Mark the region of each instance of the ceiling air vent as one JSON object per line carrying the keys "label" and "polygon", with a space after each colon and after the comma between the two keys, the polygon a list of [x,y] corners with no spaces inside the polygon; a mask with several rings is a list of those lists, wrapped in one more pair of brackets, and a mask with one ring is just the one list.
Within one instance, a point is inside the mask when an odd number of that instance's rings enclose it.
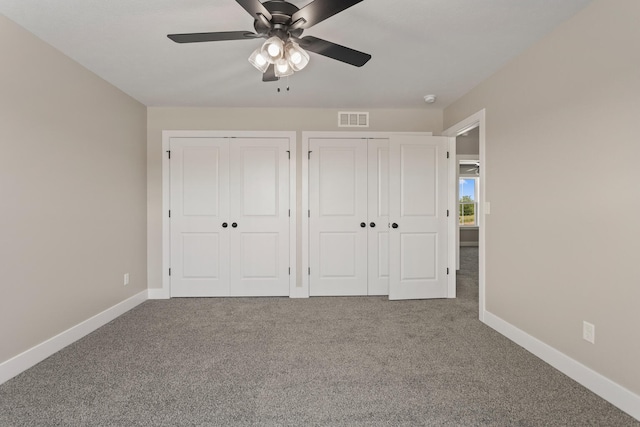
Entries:
{"label": "ceiling air vent", "polygon": [[338,112],[338,127],[369,127],[369,112]]}

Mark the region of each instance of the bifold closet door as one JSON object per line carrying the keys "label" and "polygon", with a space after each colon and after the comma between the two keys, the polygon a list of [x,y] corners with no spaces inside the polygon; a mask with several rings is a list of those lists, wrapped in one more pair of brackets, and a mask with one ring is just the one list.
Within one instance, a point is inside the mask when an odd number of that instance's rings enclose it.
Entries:
{"label": "bifold closet door", "polygon": [[310,264],[310,296],[331,295],[367,295],[367,269],[368,259],[367,236],[368,232],[367,217],[367,144],[357,139],[314,139],[309,142],[310,157],[309,162],[309,208],[310,240],[309,244]]}
{"label": "bifold closet door", "polygon": [[230,217],[231,224],[230,255],[231,294],[235,296],[289,296],[289,161],[288,157],[289,139],[271,139],[233,139],[230,148]]}
{"label": "bifold closet door", "polygon": [[446,298],[448,293],[447,264],[447,191],[448,164],[447,155],[448,139],[444,137],[400,135],[392,137],[390,145],[390,239],[390,276],[389,299]]}
{"label": "bifold closet door", "polygon": [[229,228],[222,225],[228,220],[229,158],[228,142],[222,138],[171,138],[171,171],[170,175],[171,189],[171,297],[204,296],[229,296]]}

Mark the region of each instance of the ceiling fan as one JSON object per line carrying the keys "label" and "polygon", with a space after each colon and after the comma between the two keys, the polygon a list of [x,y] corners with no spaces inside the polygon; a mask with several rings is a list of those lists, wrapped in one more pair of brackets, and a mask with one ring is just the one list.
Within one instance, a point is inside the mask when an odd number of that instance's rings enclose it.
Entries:
{"label": "ceiling fan", "polygon": [[465,171],[467,172],[473,172],[477,175],[479,175],[480,162],[476,162],[474,163],[470,163],[465,165],[468,166],[473,166]]}
{"label": "ceiling fan", "polygon": [[235,31],[177,34],[169,34],[168,38],[177,43],[186,43],[265,38],[263,45],[254,51],[249,58],[249,62],[263,72],[263,81],[275,81],[302,69],[309,63],[309,55],[305,50],[355,66],[360,67],[371,59],[371,55],[312,36],[301,37],[304,30],[362,1],[363,0],[314,0],[305,6],[300,8],[284,0],[270,0],[263,3],[258,0],[236,0],[254,19],[255,33],[248,31]]}

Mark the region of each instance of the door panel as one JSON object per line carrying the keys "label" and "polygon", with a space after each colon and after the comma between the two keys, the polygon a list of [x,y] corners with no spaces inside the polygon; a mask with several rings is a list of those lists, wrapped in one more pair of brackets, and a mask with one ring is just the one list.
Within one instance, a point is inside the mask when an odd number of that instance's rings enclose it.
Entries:
{"label": "door panel", "polygon": [[278,233],[257,233],[241,232],[240,253],[240,267],[241,279],[274,279],[278,277],[278,273],[280,261],[279,256],[279,237]]}
{"label": "door panel", "polygon": [[231,166],[230,171],[230,213],[231,235],[230,254],[231,296],[289,296],[289,161],[287,152],[290,140],[282,138],[237,138],[232,141],[230,147]]}
{"label": "door panel", "polygon": [[360,140],[346,139],[310,139],[309,186],[310,208],[310,295],[367,295],[367,226],[361,228],[360,224],[367,221],[367,145]]}
{"label": "door panel", "polygon": [[350,232],[343,233],[320,233],[320,267],[319,276],[322,278],[343,278],[356,279],[357,253],[357,237],[356,233]]}
{"label": "door panel", "polygon": [[183,278],[218,278],[220,273],[218,261],[220,256],[219,237],[219,233],[182,233],[182,254]]}
{"label": "door panel", "polygon": [[220,150],[201,147],[186,147],[181,150],[182,158],[182,207],[184,216],[219,216],[219,210],[220,196],[218,187],[220,162]]}
{"label": "door panel", "polygon": [[388,295],[389,280],[388,263],[388,236],[389,202],[389,139],[384,139],[368,140],[368,219],[367,223],[368,233],[368,295]]}
{"label": "door panel", "polygon": [[400,275],[400,281],[406,281],[433,280],[436,278],[437,248],[437,233],[400,233],[400,258],[401,262]]}
{"label": "door panel", "polygon": [[401,217],[425,217],[433,218],[438,207],[438,200],[436,196],[437,172],[437,147],[422,145],[411,145],[405,144],[399,147],[400,163],[399,168]]}
{"label": "door panel", "polygon": [[352,148],[324,147],[318,147],[319,161],[318,165],[319,193],[319,213],[320,217],[341,216],[351,217],[356,214],[356,209],[358,184],[357,179],[358,167],[356,158],[359,153]]}
{"label": "door panel", "polygon": [[221,138],[172,138],[170,142],[171,157],[171,241],[170,248],[172,260],[171,285],[171,297],[194,296],[224,296],[229,294],[229,276],[228,229],[222,228],[222,223],[228,219],[228,166],[229,156],[227,142]]}
{"label": "door panel", "polygon": [[390,280],[389,299],[447,298],[447,156],[446,151],[448,144],[446,137],[434,137],[401,135],[392,137],[390,146],[390,222],[398,227],[390,229]]}
{"label": "door panel", "polygon": [[279,147],[241,147],[241,173],[238,177],[241,181],[241,195],[242,199],[241,210],[243,216],[278,216],[280,194],[278,182],[279,162]]}

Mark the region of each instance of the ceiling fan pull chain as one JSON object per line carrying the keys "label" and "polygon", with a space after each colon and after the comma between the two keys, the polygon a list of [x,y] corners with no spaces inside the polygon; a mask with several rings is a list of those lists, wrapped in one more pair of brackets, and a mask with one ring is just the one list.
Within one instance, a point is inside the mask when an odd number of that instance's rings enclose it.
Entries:
{"label": "ceiling fan pull chain", "polygon": [[[289,80],[289,76],[287,76],[286,79],[286,91],[289,92],[290,92]],[[279,86],[277,89],[278,94],[279,93],[281,92],[281,88]]]}

